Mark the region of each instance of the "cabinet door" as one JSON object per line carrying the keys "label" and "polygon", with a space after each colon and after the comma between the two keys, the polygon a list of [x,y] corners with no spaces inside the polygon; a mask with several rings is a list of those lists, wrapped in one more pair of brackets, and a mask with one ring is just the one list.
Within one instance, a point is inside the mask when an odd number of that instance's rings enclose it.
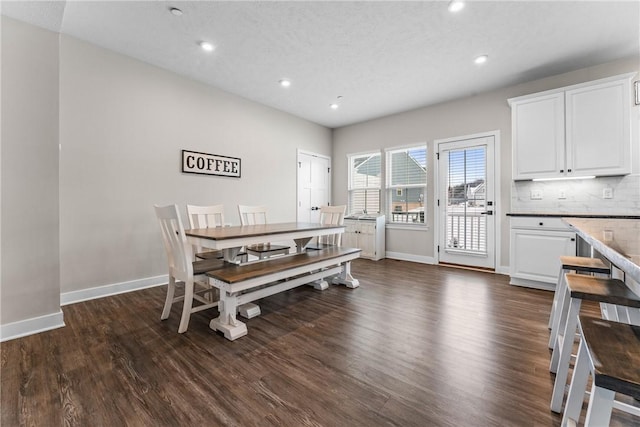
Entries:
{"label": "cabinet door", "polygon": [[368,258],[375,258],[376,252],[376,227],[375,223],[371,222],[362,222],[359,227],[359,234],[358,236],[360,247],[362,250],[361,256]]}
{"label": "cabinet door", "polygon": [[560,92],[516,101],[512,104],[513,148],[513,179],[526,179],[563,176],[565,167],[564,150],[565,146],[564,133],[564,93]]}
{"label": "cabinet door", "polygon": [[630,106],[630,81],[626,79],[566,91],[566,131],[567,153],[567,168],[569,176],[600,175],[617,175],[630,173],[631,165]]}
{"label": "cabinet door", "polygon": [[359,247],[358,242],[358,237],[357,230],[358,226],[357,222],[353,221],[348,221],[344,220],[345,230],[342,236],[341,245],[342,247],[357,248]]}
{"label": "cabinet door", "polygon": [[511,229],[511,258],[510,275],[517,278],[556,284],[560,268],[560,255],[576,255],[576,242],[575,233],[571,232],[521,229]]}

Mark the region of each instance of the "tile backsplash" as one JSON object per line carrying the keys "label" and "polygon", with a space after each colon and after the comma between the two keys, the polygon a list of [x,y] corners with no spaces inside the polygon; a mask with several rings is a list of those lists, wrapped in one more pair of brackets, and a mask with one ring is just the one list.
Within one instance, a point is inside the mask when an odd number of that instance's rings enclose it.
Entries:
{"label": "tile backsplash", "polygon": [[511,191],[511,212],[574,213],[632,214],[640,215],[640,173],[625,176],[599,177],[594,179],[549,181],[513,181]]}

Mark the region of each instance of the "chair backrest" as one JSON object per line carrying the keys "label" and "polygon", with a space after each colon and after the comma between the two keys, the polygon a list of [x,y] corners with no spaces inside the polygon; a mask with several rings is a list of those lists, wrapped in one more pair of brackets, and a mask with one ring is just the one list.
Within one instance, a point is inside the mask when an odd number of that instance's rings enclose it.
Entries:
{"label": "chair backrest", "polygon": [[238,210],[242,226],[246,225],[265,224],[267,223],[267,206],[254,206],[238,205]]}
{"label": "chair backrest", "polygon": [[187,241],[182,222],[179,213],[177,205],[161,206],[155,205],[154,207],[160,226],[165,249],[167,255],[170,273],[178,280],[186,280],[190,277],[193,277],[193,267],[190,246]]}
{"label": "chair backrest", "polygon": [[[327,225],[344,225],[344,218],[346,210],[346,205],[340,205],[338,206],[322,206],[320,209],[320,223]],[[332,235],[322,236],[318,237],[318,243],[340,246],[342,233],[337,233]]]}
{"label": "chair backrest", "polygon": [[191,205],[187,204],[186,207],[189,223],[189,227],[193,229],[196,228],[212,228],[224,226],[224,205],[202,206]]}
{"label": "chair backrest", "polygon": [[[186,204],[186,209],[190,228],[212,228],[224,226],[224,205],[200,206]],[[203,252],[203,247],[193,245],[194,260],[196,254]]]}

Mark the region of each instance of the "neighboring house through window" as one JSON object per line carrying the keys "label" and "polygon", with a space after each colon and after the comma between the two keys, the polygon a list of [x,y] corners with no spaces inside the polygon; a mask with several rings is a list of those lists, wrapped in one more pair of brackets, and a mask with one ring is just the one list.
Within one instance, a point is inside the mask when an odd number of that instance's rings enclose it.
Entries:
{"label": "neighboring house through window", "polygon": [[398,149],[390,149],[386,151],[387,197],[387,223],[396,223],[425,224],[425,216],[426,184],[426,143],[414,146]]}

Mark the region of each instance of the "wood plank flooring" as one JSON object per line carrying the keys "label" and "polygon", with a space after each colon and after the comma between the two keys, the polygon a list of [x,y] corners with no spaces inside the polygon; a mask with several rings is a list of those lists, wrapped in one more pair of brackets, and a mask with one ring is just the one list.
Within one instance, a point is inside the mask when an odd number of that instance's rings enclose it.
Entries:
{"label": "wood plank flooring", "polygon": [[[216,309],[193,315],[187,333],[177,334],[180,306],[174,306],[169,320],[159,321],[165,290],[164,286],[62,307],[67,327],[0,344],[0,426],[11,426],[404,426],[558,426],[561,418],[548,410],[554,377],[548,372],[547,323],[553,294],[509,285],[507,276],[391,260],[373,261],[358,259],[351,266],[361,285],[357,290],[335,285],[322,292],[305,286],[260,300],[262,316],[247,321],[249,335],[231,343],[207,326]],[[637,425],[638,420],[614,412],[613,426]]]}

